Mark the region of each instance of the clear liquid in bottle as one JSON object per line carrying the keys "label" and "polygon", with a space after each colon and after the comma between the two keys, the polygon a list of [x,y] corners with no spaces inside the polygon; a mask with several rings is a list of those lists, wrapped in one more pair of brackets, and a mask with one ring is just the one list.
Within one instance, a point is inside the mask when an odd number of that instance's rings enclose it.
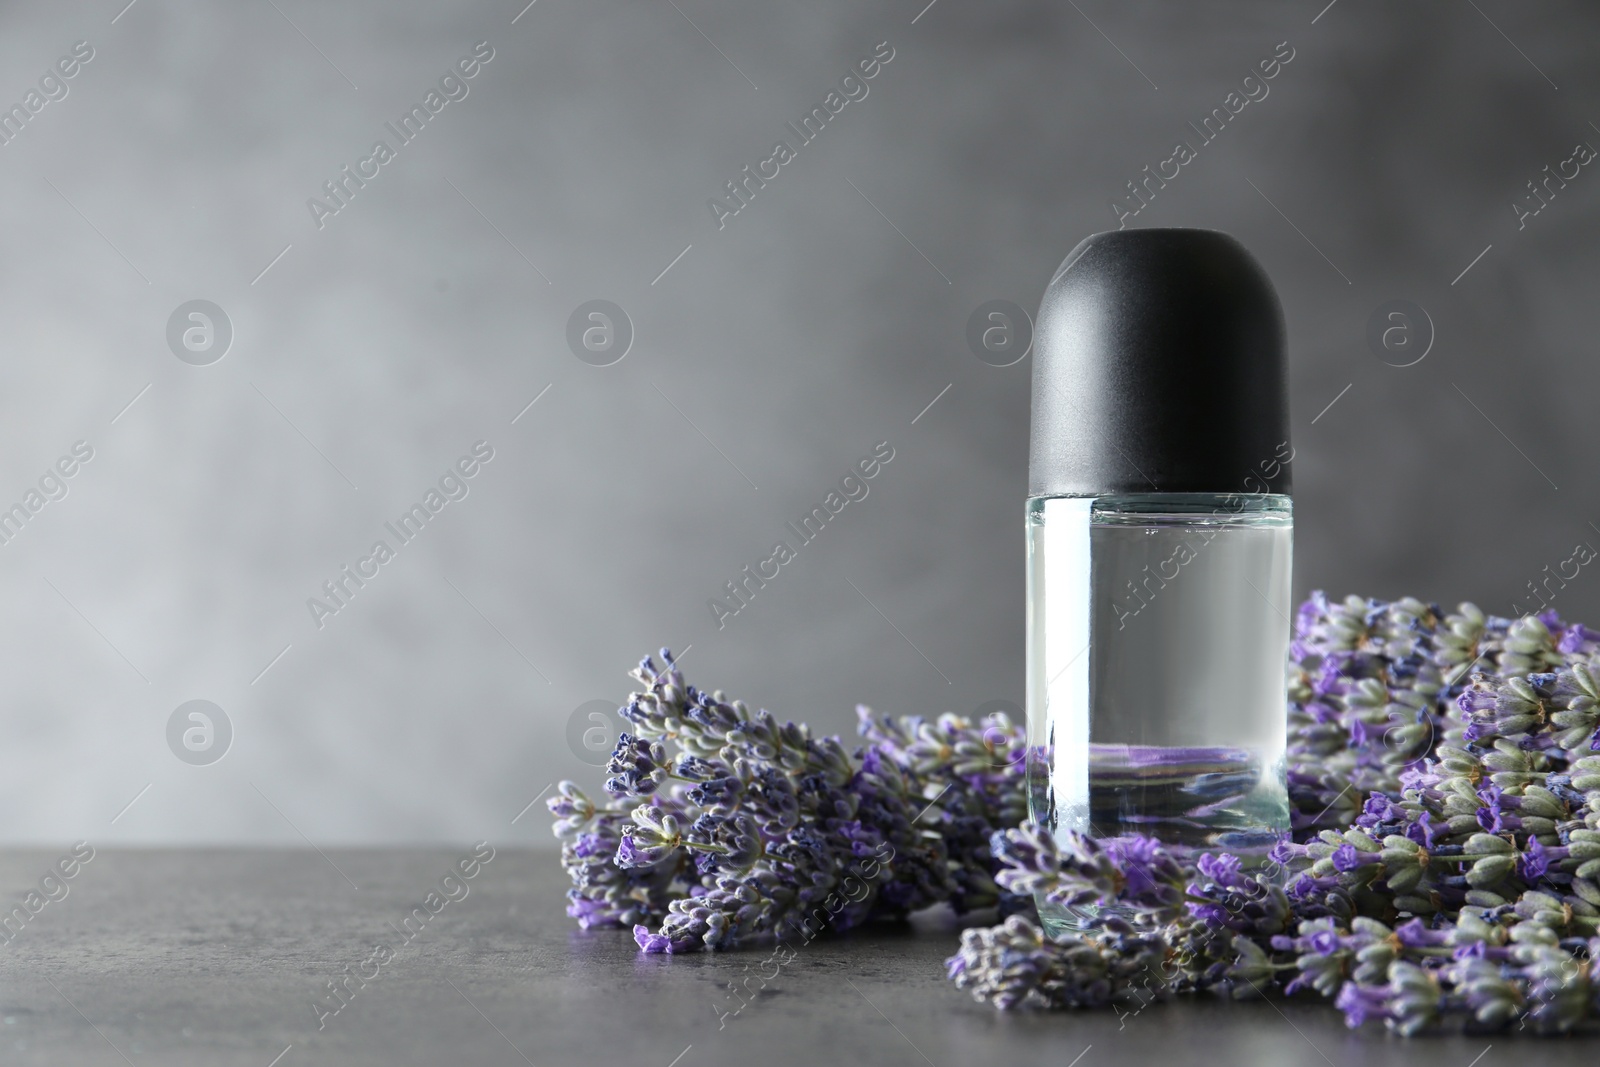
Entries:
{"label": "clear liquid in bottle", "polygon": [[[1053,831],[1072,830],[1102,839],[1141,833],[1185,850],[1229,852],[1259,863],[1290,828],[1284,757],[1286,734],[1285,666],[1290,627],[1292,504],[1287,496],[1267,494],[1162,494],[1095,497],[1035,497],[1027,503],[1029,815]],[[1075,926],[1081,917],[1040,902],[1047,930]]]}

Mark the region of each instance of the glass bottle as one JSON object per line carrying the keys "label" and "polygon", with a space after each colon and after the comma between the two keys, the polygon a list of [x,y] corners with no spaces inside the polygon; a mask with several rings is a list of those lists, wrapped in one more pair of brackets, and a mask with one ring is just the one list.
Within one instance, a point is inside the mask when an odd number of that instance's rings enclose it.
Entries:
{"label": "glass bottle", "polygon": [[[1287,711],[1285,676],[1290,626],[1292,531],[1282,310],[1263,271],[1235,239],[1209,230],[1144,229],[1094,235],[1073,250],[1047,289],[1036,326],[1030,494],[1027,504],[1027,638],[1028,798],[1031,817],[1055,831],[1073,830],[1102,839],[1142,833],[1184,850],[1228,851],[1257,864],[1290,829],[1284,758]],[[1053,931],[1076,924],[1082,917],[1041,901],[1041,917]]]}

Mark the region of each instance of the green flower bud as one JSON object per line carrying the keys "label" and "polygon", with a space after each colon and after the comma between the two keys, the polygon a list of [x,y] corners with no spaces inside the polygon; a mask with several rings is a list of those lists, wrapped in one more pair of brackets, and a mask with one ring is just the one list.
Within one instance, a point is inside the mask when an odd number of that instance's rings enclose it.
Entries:
{"label": "green flower bud", "polygon": [[1495,885],[1508,876],[1514,869],[1515,858],[1511,856],[1498,855],[1483,858],[1474,863],[1467,872],[1466,879],[1470,886],[1481,889]]}

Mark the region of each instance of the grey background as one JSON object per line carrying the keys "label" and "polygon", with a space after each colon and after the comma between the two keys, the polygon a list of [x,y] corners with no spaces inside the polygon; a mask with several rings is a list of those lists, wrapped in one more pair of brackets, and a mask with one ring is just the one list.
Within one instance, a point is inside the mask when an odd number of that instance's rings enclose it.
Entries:
{"label": "grey background", "polygon": [[[0,155],[1,317],[0,499],[11,503],[80,438],[96,457],[0,554],[0,840],[37,843],[548,841],[544,812],[511,821],[556,778],[599,782],[564,740],[574,707],[627,694],[626,668],[660,643],[685,648],[689,677],[831,732],[853,729],[853,704],[927,715],[1022,696],[1022,534],[1029,362],[996,369],[966,350],[967,315],[994,297],[1032,307],[1059,260],[1082,236],[1114,225],[1109,203],[1285,40],[1297,54],[1270,85],[1134,222],[1230,230],[1259,256],[1279,285],[1292,338],[1298,589],[1473,600],[1500,613],[1584,538],[1600,545],[1594,466],[1597,186],[1589,167],[1520,233],[1510,204],[1529,180],[1600,136],[1593,6],[1431,3],[973,4],[956,0],[788,5],[578,3],[343,4],[116,2],[10,5],[0,14],[0,100],[15,100],[79,38],[97,55]],[[480,438],[497,453],[470,488],[320,631],[304,603]],[[720,632],[705,605],[880,440],[897,453],[870,488]],[[305,204],[481,39],[496,56],[445,111],[321,231]],[[719,232],[705,204],[883,40],[896,58],[744,211]],[[570,312],[593,297],[620,303],[637,330],[630,355],[605,369],[579,362],[563,339]],[[1428,309],[1438,340],[1416,367],[1385,366],[1363,340],[1372,309],[1401,297]],[[236,333],[227,357],[206,368],[180,363],[164,342],[172,309],[197,297],[224,307]],[[167,717],[191,698],[224,707],[235,737],[221,762],[191,767],[166,748]],[[1600,580],[1585,570],[1555,601],[1570,617],[1600,619]]]}

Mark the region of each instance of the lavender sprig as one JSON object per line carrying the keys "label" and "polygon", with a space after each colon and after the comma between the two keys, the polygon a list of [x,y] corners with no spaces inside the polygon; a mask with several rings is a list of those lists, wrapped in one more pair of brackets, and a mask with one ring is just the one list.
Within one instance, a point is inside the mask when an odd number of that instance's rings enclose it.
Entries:
{"label": "lavender sprig", "polygon": [[[1287,776],[1295,830],[1262,870],[1225,853],[1189,853],[1140,836],[1096,840],[1026,822],[1022,729],[1001,716],[988,720],[860,717],[864,745],[856,749],[686,683],[668,652],[634,672],[643,687],[620,712],[629,724],[609,766],[608,796],[595,802],[567,782],[550,802],[570,879],[569,913],[584,926],[630,926],[644,951],[680,952],[847,928],[945,903],[962,912],[999,906],[1001,926],[967,930],[947,969],[955,985],[998,1007],[1091,1008],[1193,992],[1319,996],[1333,1001],[1352,1026],[1379,1021],[1403,1035],[1446,1026],[1562,1034],[1600,1018],[1600,979],[1590,974],[1600,945],[1600,634],[1549,613],[1512,619],[1490,616],[1465,603],[1451,613],[1420,601],[1332,600],[1317,592],[1299,609],[1291,651]],[[1053,939],[1032,920],[1035,898],[1078,914],[1080,927]]]}
{"label": "lavender sprig", "polygon": [[900,916],[943,902],[962,910],[1023,903],[995,883],[988,838],[999,825],[1015,825],[1023,816],[1019,778],[1010,754],[1022,752],[1022,729],[999,715],[977,724],[960,717],[875,719],[863,708],[860,721],[869,745],[852,753],[835,737],[814,738],[806,727],[687,684],[668,650],[660,651],[661,666],[648,656],[633,674],[643,687],[619,712],[630,727],[620,737],[607,768],[607,799],[595,802],[565,781],[549,804],[570,878],[569,911],[583,926],[628,925],[644,952],[674,952],[726,948],[757,939],[811,937],[821,930],[843,931],[874,918]]}

